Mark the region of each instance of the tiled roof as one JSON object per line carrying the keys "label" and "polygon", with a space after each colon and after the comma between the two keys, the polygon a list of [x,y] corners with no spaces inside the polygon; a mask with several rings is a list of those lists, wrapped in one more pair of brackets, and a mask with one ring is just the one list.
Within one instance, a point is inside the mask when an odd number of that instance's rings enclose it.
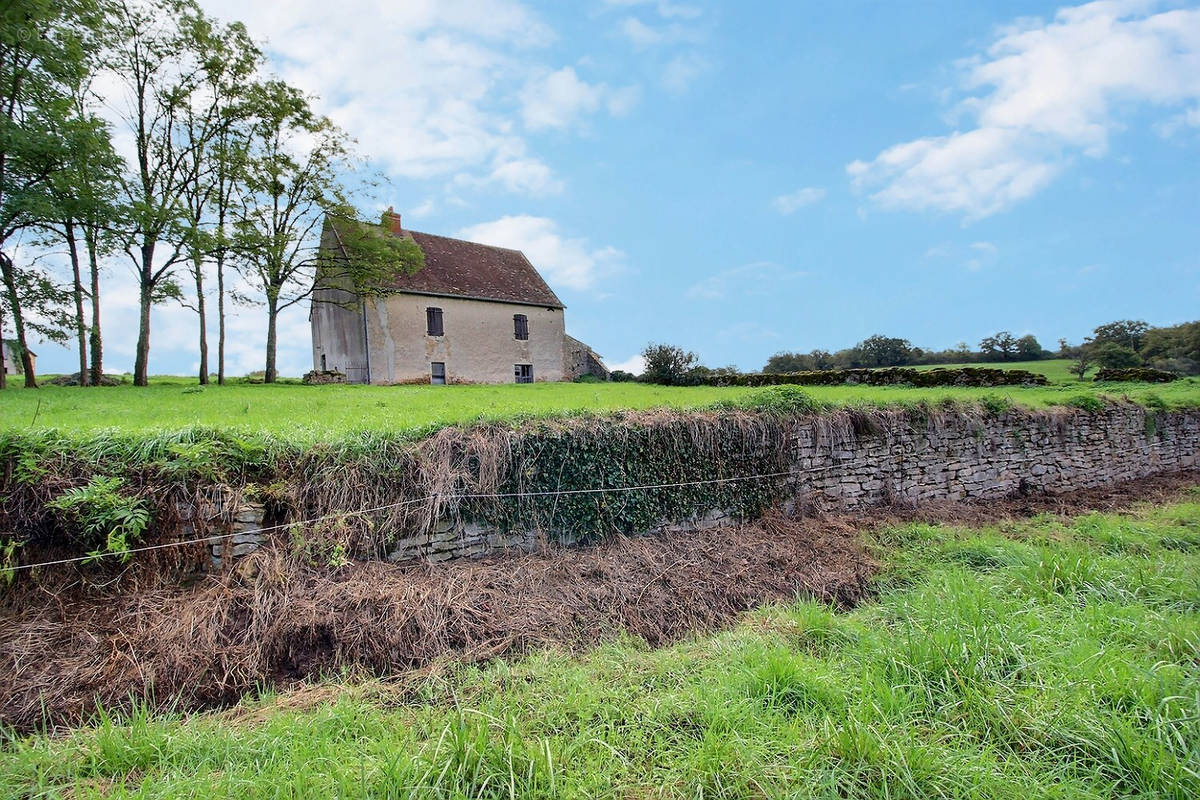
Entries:
{"label": "tiled roof", "polygon": [[391,282],[390,288],[401,291],[562,308],[562,303],[522,252],[515,250],[404,229],[401,235],[410,236],[424,252],[425,266],[414,275],[400,275]]}

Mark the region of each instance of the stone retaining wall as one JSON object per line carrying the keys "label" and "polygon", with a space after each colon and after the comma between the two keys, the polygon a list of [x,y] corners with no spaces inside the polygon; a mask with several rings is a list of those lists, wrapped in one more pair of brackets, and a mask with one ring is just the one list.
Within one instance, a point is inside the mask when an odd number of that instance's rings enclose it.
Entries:
{"label": "stone retaining wall", "polygon": [[[1200,411],[1151,412],[1131,404],[1120,404],[1099,412],[1045,413],[1014,412],[987,417],[951,413],[918,420],[902,413],[884,417],[891,422],[866,432],[823,425],[820,418],[801,420],[789,428],[787,461],[793,470],[782,486],[783,509],[790,513],[807,509],[852,510],[891,503],[998,498],[1027,493],[1057,493],[1200,467]],[[503,530],[467,519],[441,519],[430,531],[395,542],[387,557],[396,561],[419,559],[431,561],[478,557],[508,548],[531,550],[547,542],[572,545],[579,538],[570,531]],[[255,530],[262,525],[263,507],[243,503],[226,516],[225,531],[234,534],[213,546],[213,566],[256,549],[266,538]],[[688,519],[667,519],[642,533],[697,531],[736,525],[743,520],[724,508],[702,509]]]}

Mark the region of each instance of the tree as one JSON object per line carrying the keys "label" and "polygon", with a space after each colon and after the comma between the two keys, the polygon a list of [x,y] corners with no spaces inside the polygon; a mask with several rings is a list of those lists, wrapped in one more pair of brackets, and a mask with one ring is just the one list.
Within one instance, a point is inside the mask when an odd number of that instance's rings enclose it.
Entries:
{"label": "tree", "polygon": [[780,352],[771,356],[762,371],[766,373],[787,373],[813,370],[815,366],[811,357],[804,354],[785,352]]}
{"label": "tree", "polygon": [[1106,341],[1099,343],[1093,343],[1090,347],[1093,359],[1102,366],[1107,368],[1120,369],[1139,366],[1141,361],[1137,353],[1130,347],[1111,341]]}
{"label": "tree", "polygon": [[1111,343],[1132,349],[1135,353],[1141,350],[1146,335],[1149,330],[1149,326],[1145,321],[1137,320],[1119,320],[1099,326],[1094,331],[1091,340],[1097,345]]}
{"label": "tree", "polygon": [[1017,339],[1016,344],[1016,356],[1018,360],[1038,360],[1044,357],[1045,354],[1040,344],[1034,335],[1028,334]]}
{"label": "tree", "polygon": [[208,58],[206,29],[212,25],[192,0],[122,0],[114,16],[117,35],[112,69],[128,88],[126,123],[131,134],[135,163],[122,181],[130,212],[124,247],[134,265],[139,287],[139,332],[135,356],[134,385],[144,386],[148,383],[151,307],[165,298],[180,298],[180,289],[173,277],[176,266],[186,258],[187,194],[196,181],[196,151],[216,136],[217,126],[208,126],[200,136],[186,125],[189,116],[211,117],[207,110],[216,102],[205,90],[218,61]]}
{"label": "tree", "polygon": [[667,385],[681,385],[687,382],[686,378],[698,364],[698,357],[695,353],[673,345],[649,343],[641,353],[646,365],[642,374],[642,380],[652,383]]}
{"label": "tree", "polygon": [[224,304],[224,263],[228,248],[226,241],[226,224],[233,198],[241,181],[241,168],[245,163],[239,143],[243,137],[238,128],[249,110],[243,89],[261,62],[261,54],[240,22],[224,27],[201,17],[188,27],[187,33],[192,41],[191,48],[204,53],[204,85],[200,90],[205,102],[189,104],[184,110],[183,136],[188,145],[185,149],[189,163],[188,178],[183,193],[185,208],[183,232],[188,268],[195,292],[194,305],[188,304],[198,315],[199,384],[208,384],[209,376],[205,266],[211,255],[217,259],[219,329],[219,383],[224,381],[225,313]]}
{"label": "tree", "polygon": [[1084,380],[1087,372],[1092,367],[1092,358],[1090,350],[1086,343],[1077,349],[1075,361],[1068,367],[1068,371],[1075,375],[1079,381]]}
{"label": "tree", "polygon": [[1001,331],[991,336],[985,337],[980,343],[982,361],[1013,361],[1018,351],[1018,341],[1009,331]]}
{"label": "tree", "polygon": [[[358,297],[389,292],[387,278],[399,272],[413,273],[423,267],[423,253],[410,238],[389,235],[385,227],[362,224],[347,201],[341,181],[351,166],[347,137],[326,118],[313,113],[303,93],[276,79],[257,86],[250,95],[253,106],[245,173],[246,194],[234,215],[235,249],[245,275],[264,295],[268,318],[264,382],[276,381],[277,323],[279,313],[309,297],[321,280],[348,282]],[[345,256],[320,252],[318,235],[322,222],[329,219],[337,228]]]}
{"label": "tree", "polygon": [[4,0],[0,5],[0,278],[3,282],[4,316],[12,318],[27,388],[38,387],[28,344],[29,331],[57,340],[63,339],[62,294],[42,269],[30,263],[16,263],[10,247],[20,233],[41,223],[51,207],[50,182],[68,158],[68,145],[62,134],[71,109],[63,81],[83,53],[71,46],[91,6],[84,0],[57,2],[53,0]]}
{"label": "tree", "polygon": [[911,343],[905,339],[876,334],[862,341],[856,346],[861,355],[863,366],[872,367],[879,367],[900,366],[910,363],[913,356]]}
{"label": "tree", "polygon": [[[41,225],[65,242],[72,271],[73,322],[79,351],[80,385],[99,384],[103,373],[100,313],[100,259],[110,248],[112,226],[121,215],[117,201],[119,175],[123,165],[112,146],[109,127],[93,110],[92,85],[100,65],[100,52],[103,41],[102,26],[95,24],[72,44],[79,56],[63,66],[64,83],[69,99],[69,114],[60,133],[65,147],[65,161],[51,177],[48,194],[49,206]],[[85,289],[80,244],[86,253],[89,282]],[[84,307],[84,299],[90,299],[90,321]]]}

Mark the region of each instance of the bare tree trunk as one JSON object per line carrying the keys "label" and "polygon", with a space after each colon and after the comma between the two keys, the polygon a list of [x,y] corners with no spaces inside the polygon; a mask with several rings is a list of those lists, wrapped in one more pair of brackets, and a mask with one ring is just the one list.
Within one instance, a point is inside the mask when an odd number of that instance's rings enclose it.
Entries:
{"label": "bare tree trunk", "polygon": [[148,368],[151,310],[154,289],[152,268],[155,245],[153,241],[145,241],[141,248],[141,273],[139,283],[139,334],[136,347],[134,375],[134,386],[148,386]]}
{"label": "bare tree trunk", "polygon": [[276,365],[278,297],[269,292],[267,296],[268,314],[268,322],[266,363],[264,383],[275,383],[277,375]]}
{"label": "bare tree trunk", "polygon": [[218,306],[218,323],[219,327],[218,338],[218,385],[225,385],[225,356],[226,332],[224,277],[224,251],[219,251],[216,258],[218,294],[217,298]]}
{"label": "bare tree trunk", "polygon": [[75,309],[75,322],[79,354],[79,385],[83,387],[88,386],[90,375],[88,367],[87,334],[87,326],[84,311],[82,277],[80,261],[75,232],[75,223],[69,218],[65,223],[65,238],[68,246],[73,278],[72,290]]}
{"label": "bare tree trunk", "polygon": [[102,361],[102,345],[100,319],[100,292],[99,269],[95,227],[89,230],[85,229],[85,240],[88,253],[90,274],[91,316],[90,338],[91,362],[91,386],[101,386],[103,374]]}
{"label": "bare tree trunk", "polygon": [[200,256],[196,253],[193,257],[193,274],[197,296],[197,311],[199,318],[199,383],[206,386],[209,382],[208,351],[206,315],[206,302],[204,292],[203,269]]}
{"label": "bare tree trunk", "polygon": [[3,339],[3,318],[2,309],[0,309],[0,390],[7,389],[7,375],[4,363],[5,345]]}
{"label": "bare tree trunk", "polygon": [[8,298],[9,305],[12,315],[23,367],[25,388],[38,388],[31,355],[28,345],[23,317],[19,303],[16,281],[15,268],[7,254],[0,253],[0,269]]}

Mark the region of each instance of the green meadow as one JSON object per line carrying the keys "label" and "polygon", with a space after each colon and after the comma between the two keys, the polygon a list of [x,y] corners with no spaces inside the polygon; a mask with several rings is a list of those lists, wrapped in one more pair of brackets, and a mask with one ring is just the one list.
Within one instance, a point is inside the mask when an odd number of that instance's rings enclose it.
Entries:
{"label": "green meadow", "polygon": [[[111,429],[131,434],[170,431],[197,425],[279,436],[289,441],[306,442],[362,433],[415,434],[449,424],[659,408],[684,409],[751,402],[759,389],[740,387],[669,387],[635,383],[543,383],[527,385],[399,386],[248,384],[200,387],[191,379],[160,377],[145,389],[127,385],[84,389],[46,385],[35,391],[10,386],[0,397],[0,431],[29,431],[53,427],[67,434],[87,434]],[[932,388],[846,386],[802,387],[817,402],[836,406],[855,405],[891,406],[946,402],[1007,403],[1032,408],[1085,403],[1088,397],[1128,398],[1158,407],[1200,406],[1200,380],[1191,378],[1164,385],[1080,382],[1066,374],[1067,360],[1006,365],[1043,371],[1053,382],[1046,387]]]}
{"label": "green meadow", "polygon": [[881,565],[874,599],[845,614],[808,601],[750,611],[734,629],[656,650],[626,638],[576,656],[554,650],[478,666],[447,665],[423,677],[390,683],[335,676],[305,690],[247,700],[232,709],[190,716],[140,712],[52,735],[9,736],[0,751],[0,797],[471,798],[762,798],[1196,798],[1200,792],[1200,490],[1193,489],[1183,502],[1116,515],[1092,513],[1066,520],[1048,516],[981,529],[912,524],[876,531],[870,540]]}

